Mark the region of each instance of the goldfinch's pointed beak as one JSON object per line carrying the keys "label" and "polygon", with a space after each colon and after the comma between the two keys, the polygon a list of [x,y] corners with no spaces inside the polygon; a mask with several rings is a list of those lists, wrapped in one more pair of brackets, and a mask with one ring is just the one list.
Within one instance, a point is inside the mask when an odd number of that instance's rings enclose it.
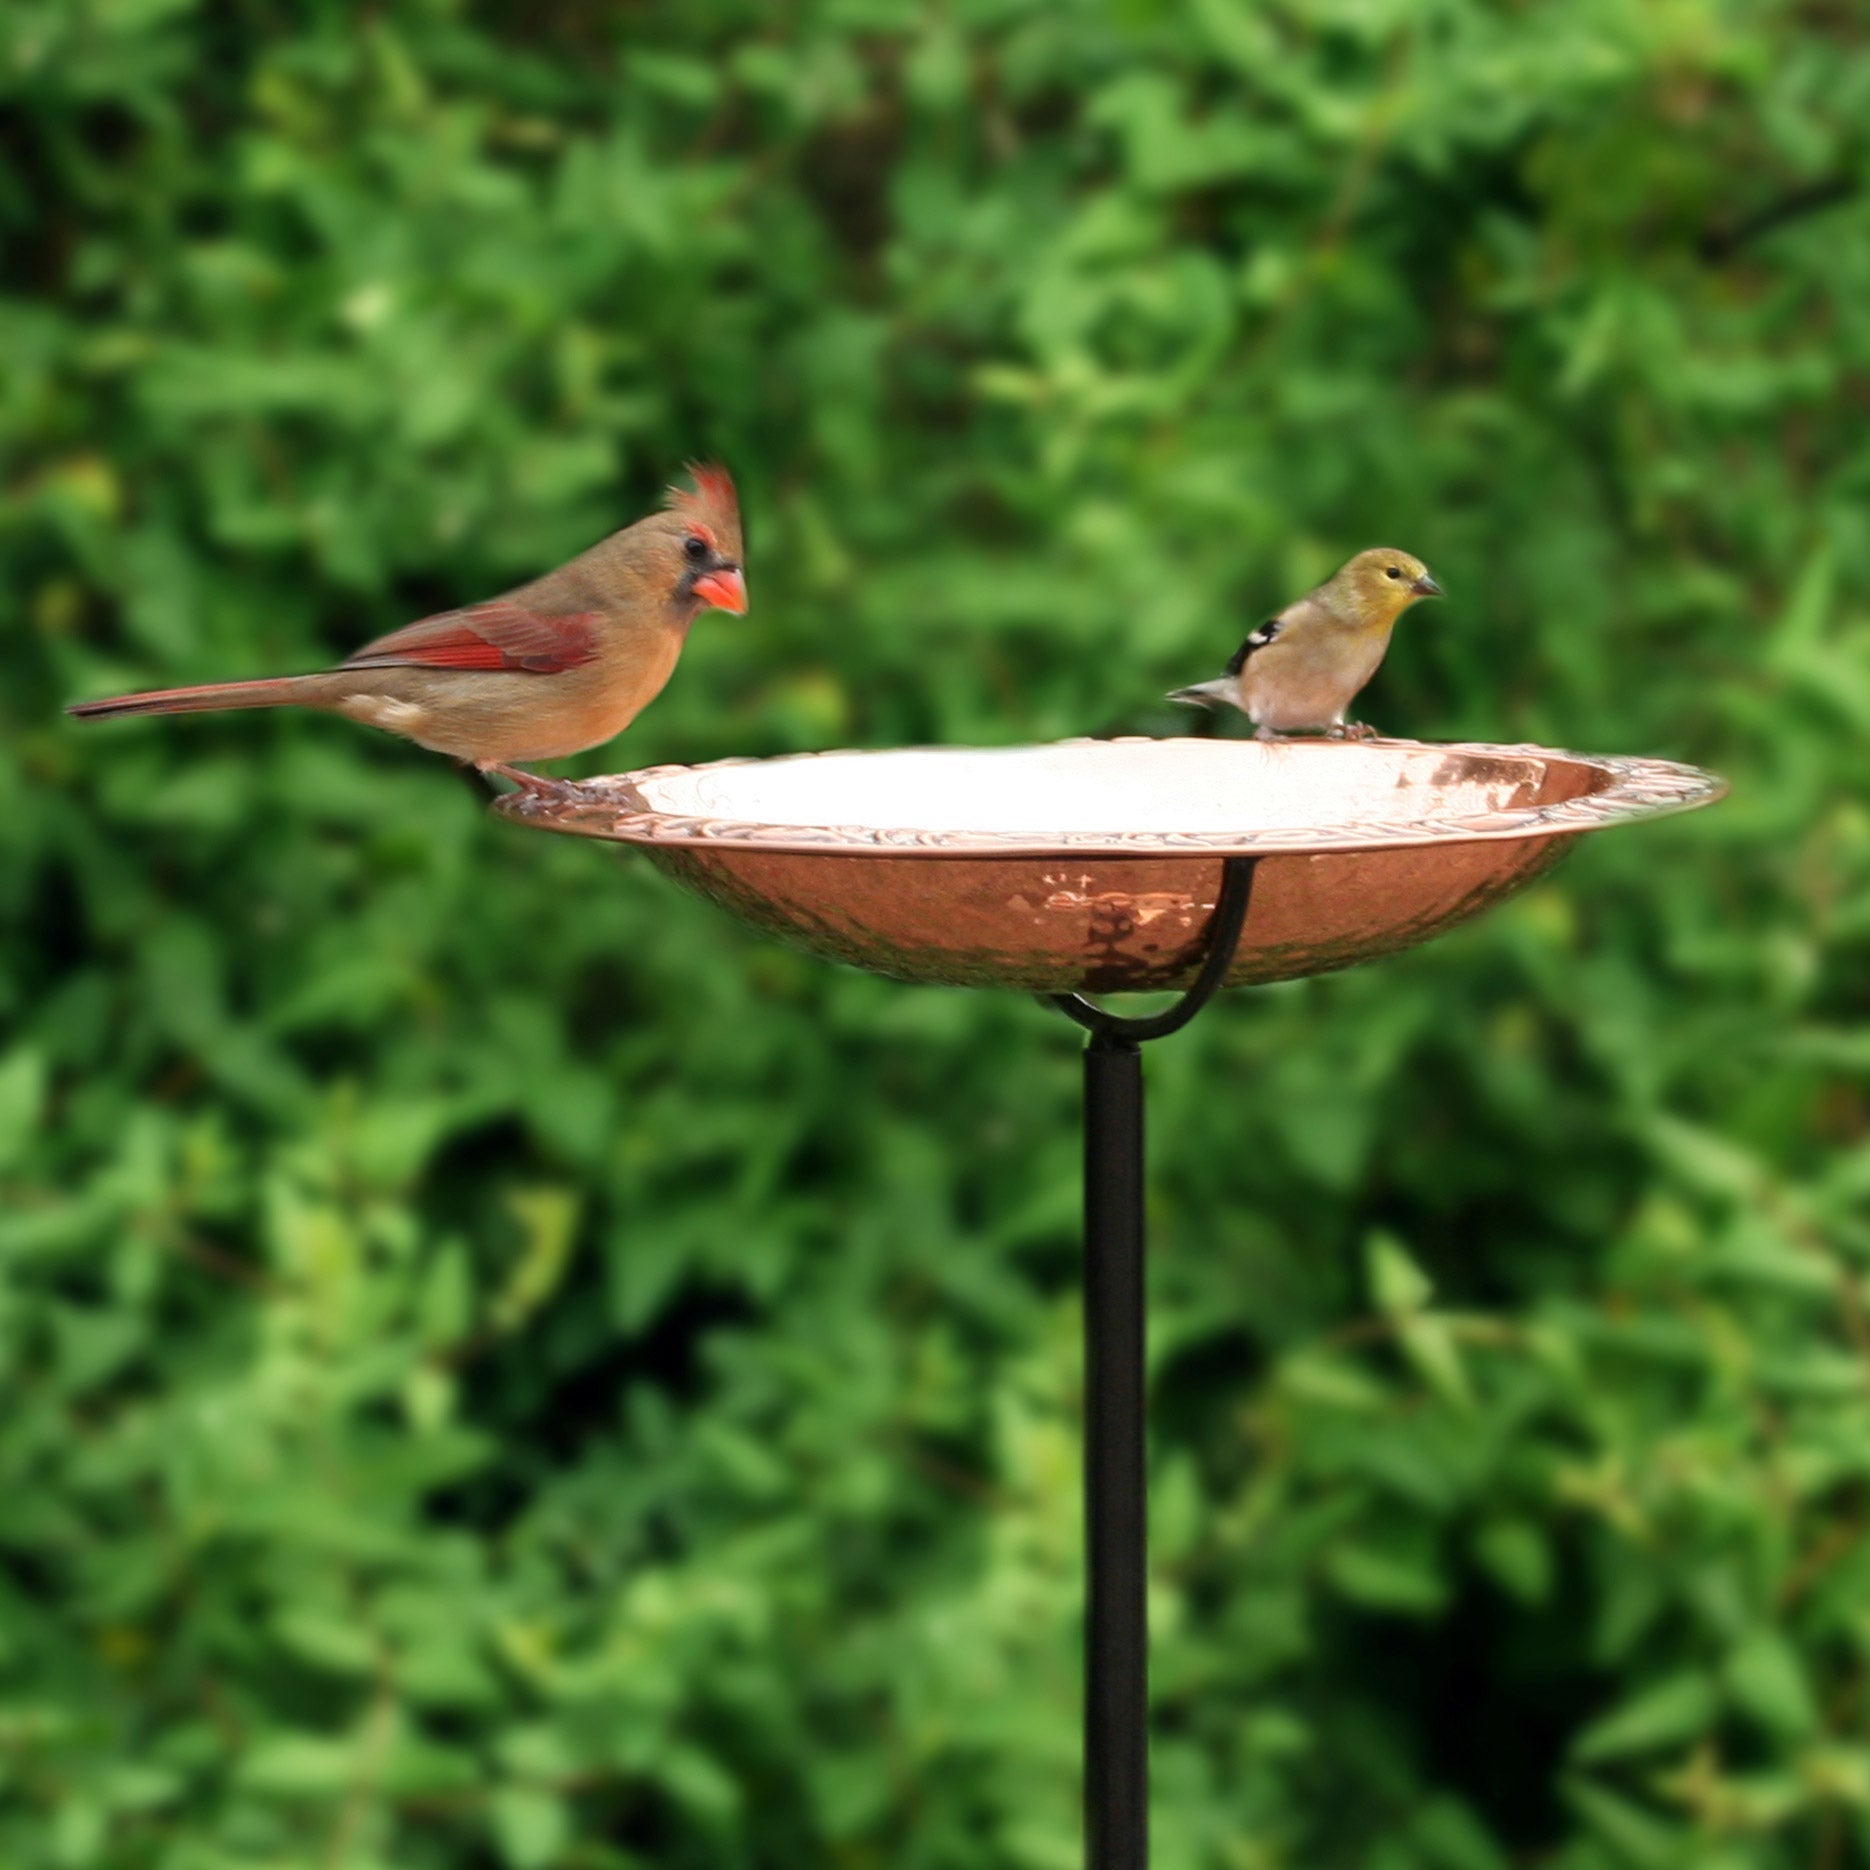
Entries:
{"label": "goldfinch's pointed beak", "polygon": [[1410,588],[1414,596],[1419,598],[1438,597],[1445,595],[1443,589],[1429,573],[1425,572],[1414,581]]}
{"label": "goldfinch's pointed beak", "polygon": [[694,581],[692,588],[695,597],[708,606],[741,615],[747,612],[747,594],[743,573],[737,567],[725,567],[707,573]]}

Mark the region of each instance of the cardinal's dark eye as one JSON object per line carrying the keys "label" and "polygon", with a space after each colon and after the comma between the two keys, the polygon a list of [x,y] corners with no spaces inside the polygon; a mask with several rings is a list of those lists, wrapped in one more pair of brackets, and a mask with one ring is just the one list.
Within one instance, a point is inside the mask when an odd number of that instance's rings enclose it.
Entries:
{"label": "cardinal's dark eye", "polygon": [[1403,574],[1400,568],[1395,566],[1391,566],[1386,569],[1386,576],[1393,580],[1401,578]]}
{"label": "cardinal's dark eye", "polygon": [[686,557],[692,562],[701,562],[709,556],[709,549],[705,541],[695,534],[685,536],[683,549]]}

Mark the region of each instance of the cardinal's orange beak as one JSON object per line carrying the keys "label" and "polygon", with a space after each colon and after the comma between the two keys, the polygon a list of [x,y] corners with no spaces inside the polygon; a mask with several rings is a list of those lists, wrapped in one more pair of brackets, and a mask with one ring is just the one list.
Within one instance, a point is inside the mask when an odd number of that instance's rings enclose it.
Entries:
{"label": "cardinal's orange beak", "polygon": [[747,594],[743,573],[737,568],[725,568],[709,572],[695,580],[691,590],[706,606],[744,615],[747,609]]}

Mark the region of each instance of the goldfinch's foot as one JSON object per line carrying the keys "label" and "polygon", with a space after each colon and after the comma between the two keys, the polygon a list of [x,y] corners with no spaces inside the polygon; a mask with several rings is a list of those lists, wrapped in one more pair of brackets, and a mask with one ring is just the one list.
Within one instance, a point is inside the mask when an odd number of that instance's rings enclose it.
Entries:
{"label": "goldfinch's foot", "polygon": [[1339,739],[1358,741],[1370,741],[1380,737],[1378,730],[1372,726],[1362,723],[1351,722],[1339,724],[1331,730],[1331,737]]}

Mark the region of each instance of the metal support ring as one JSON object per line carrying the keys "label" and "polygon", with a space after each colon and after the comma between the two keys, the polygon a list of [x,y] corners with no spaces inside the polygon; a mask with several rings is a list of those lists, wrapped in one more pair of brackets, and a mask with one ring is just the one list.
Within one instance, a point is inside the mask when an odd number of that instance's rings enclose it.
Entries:
{"label": "metal support ring", "polygon": [[1043,995],[1042,999],[1093,1034],[1093,1043],[1136,1045],[1174,1033],[1190,1022],[1224,984],[1237,950],[1250,904],[1257,859],[1248,855],[1223,858],[1221,884],[1209,932],[1207,952],[1196,980],[1179,1000],[1159,1014],[1141,1017],[1118,1016],[1076,993]]}

